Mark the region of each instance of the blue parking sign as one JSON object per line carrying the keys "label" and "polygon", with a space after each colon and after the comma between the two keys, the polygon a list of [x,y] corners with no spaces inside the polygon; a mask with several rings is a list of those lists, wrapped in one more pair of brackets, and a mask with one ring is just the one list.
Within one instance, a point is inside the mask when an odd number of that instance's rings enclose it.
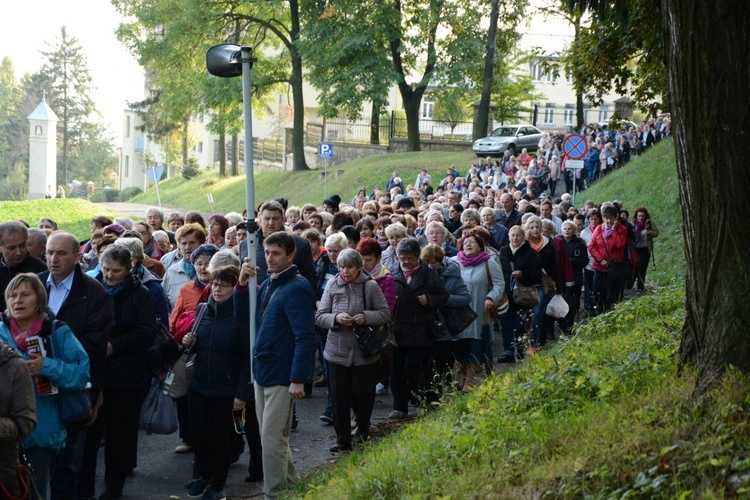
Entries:
{"label": "blue parking sign", "polygon": [[332,159],[333,153],[333,145],[330,143],[319,143],[319,157],[322,159]]}

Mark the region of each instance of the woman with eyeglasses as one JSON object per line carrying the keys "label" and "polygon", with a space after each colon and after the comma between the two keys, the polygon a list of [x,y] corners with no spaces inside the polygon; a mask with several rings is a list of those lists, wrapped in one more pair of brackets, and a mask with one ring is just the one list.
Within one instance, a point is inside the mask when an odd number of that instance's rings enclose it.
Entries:
{"label": "woman with eyeglasses", "polygon": [[[189,498],[225,498],[224,489],[228,475],[232,452],[229,433],[234,432],[233,411],[240,412],[244,409],[249,396],[250,364],[249,339],[245,333],[248,325],[235,321],[233,295],[241,271],[236,266],[225,266],[217,269],[210,275],[211,295],[207,304],[199,306],[196,315],[197,327],[183,338],[182,344],[196,354],[195,372],[189,389],[188,400],[190,428],[190,434],[195,455],[193,478],[187,485]],[[243,421],[239,415],[235,421]]]}

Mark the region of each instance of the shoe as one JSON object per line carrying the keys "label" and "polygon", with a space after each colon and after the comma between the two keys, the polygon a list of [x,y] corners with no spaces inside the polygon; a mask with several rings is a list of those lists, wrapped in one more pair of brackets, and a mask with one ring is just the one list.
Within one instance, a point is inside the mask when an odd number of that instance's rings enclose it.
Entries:
{"label": "shoe", "polygon": [[216,491],[213,487],[209,487],[203,494],[200,498],[203,500],[226,500],[226,496],[223,490],[221,491]]}
{"label": "shoe", "polygon": [[376,389],[375,394],[378,395],[387,395],[388,393],[388,387],[381,383],[376,384]]}
{"label": "shoe", "polygon": [[263,480],[263,475],[262,471],[253,471],[248,473],[244,478],[244,482],[249,483],[255,482],[259,482]]}
{"label": "shoe", "polygon": [[175,453],[179,454],[183,454],[192,452],[192,445],[186,442],[182,442],[182,443],[178,445],[175,449]]}
{"label": "shoe", "polygon": [[407,417],[407,413],[397,410],[393,410],[388,416],[389,419],[399,420]]}
{"label": "shoe", "polygon": [[323,413],[318,419],[326,425],[333,425],[334,422],[331,414]]}
{"label": "shoe", "polygon": [[323,373],[317,380],[313,382],[313,386],[316,387],[326,387],[327,383],[325,375]]}
{"label": "shoe", "polygon": [[114,500],[119,499],[122,495],[122,489],[118,490],[109,488],[105,488],[104,492],[99,496],[99,500]]}
{"label": "shoe", "polygon": [[188,491],[188,498],[202,498],[204,493],[209,489],[210,483],[203,478],[204,477],[200,477],[195,480],[191,486]]}
{"label": "shoe", "polygon": [[515,363],[516,361],[515,357],[513,355],[507,354],[498,358],[497,361],[499,363]]}
{"label": "shoe", "polygon": [[338,443],[337,443],[332,446],[329,450],[332,453],[337,453],[342,452],[351,451],[351,445],[342,445]]}
{"label": "shoe", "polygon": [[197,477],[199,478],[194,478],[187,482],[184,487],[185,490],[190,490],[193,486],[197,482],[203,478]]}

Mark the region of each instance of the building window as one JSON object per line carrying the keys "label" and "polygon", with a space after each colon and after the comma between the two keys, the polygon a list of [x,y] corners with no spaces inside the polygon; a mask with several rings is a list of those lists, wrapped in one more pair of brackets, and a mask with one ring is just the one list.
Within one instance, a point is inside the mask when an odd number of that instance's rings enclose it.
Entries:
{"label": "building window", "polygon": [[554,72],[547,72],[549,73],[545,73],[546,81],[552,83],[556,83],[557,77],[552,73]]}
{"label": "building window", "polygon": [[574,81],[572,74],[568,73],[566,75],[566,82],[570,84],[572,84]]}
{"label": "building window", "polygon": [[131,118],[130,116],[126,116],[126,121],[125,134],[129,139],[130,135]]}
{"label": "building window", "polygon": [[574,123],[575,115],[575,105],[571,104],[566,104],[564,112],[564,125],[571,125]]}
{"label": "building window", "polygon": [[544,74],[542,66],[535,62],[530,63],[530,74],[533,81],[541,81]]}
{"label": "building window", "polygon": [[202,153],[203,151],[203,143],[199,141],[197,145],[197,151],[198,153]]}
{"label": "building window", "polygon": [[609,110],[608,111],[608,106],[601,106],[599,110],[599,121],[607,121],[609,118],[608,114]]}
{"label": "building window", "polygon": [[124,159],[124,177],[129,177],[129,157],[127,154]]}
{"label": "building window", "polygon": [[422,102],[422,109],[421,118],[426,119],[432,119],[434,107],[434,99],[425,95]]}
{"label": "building window", "polygon": [[218,140],[214,140],[213,155],[213,162],[219,162],[221,158],[220,155],[220,143]]}
{"label": "building window", "polygon": [[139,153],[143,153],[144,151],[145,146],[145,142],[143,137],[137,137],[135,141],[135,151]]}
{"label": "building window", "polygon": [[544,113],[544,124],[554,124],[555,110],[555,103],[546,103]]}

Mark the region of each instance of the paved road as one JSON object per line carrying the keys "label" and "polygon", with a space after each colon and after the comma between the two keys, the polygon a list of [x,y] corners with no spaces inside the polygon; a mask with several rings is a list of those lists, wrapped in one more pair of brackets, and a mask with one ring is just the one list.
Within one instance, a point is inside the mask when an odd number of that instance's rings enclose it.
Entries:
{"label": "paved road", "polygon": [[[141,432],[139,440],[139,454],[138,465],[133,476],[126,481],[123,498],[187,499],[187,493],[183,485],[191,478],[193,454],[178,455],[174,453],[174,448],[180,442],[177,433],[168,436],[150,435]],[[299,474],[304,476],[316,468],[335,462],[338,455],[330,453],[329,449],[335,442],[335,433],[333,427],[324,425],[318,420],[326,405],[326,388],[314,388],[312,396],[297,402],[299,428],[291,434],[290,444],[294,461]],[[231,465],[225,492],[231,498],[262,498],[262,483],[244,483],[249,456],[246,450],[238,462]],[[389,394],[376,397],[372,420],[374,427],[371,432],[376,436],[383,429],[393,428],[394,422],[386,419],[392,408],[392,398]],[[101,448],[98,462],[97,495],[104,490],[104,467],[103,448]],[[500,335],[496,333],[492,351],[502,353]],[[495,371],[508,369],[509,365],[495,364]]]}
{"label": "paved road", "polygon": [[[111,210],[128,216],[135,219],[145,220],[145,210],[154,205],[120,202],[99,203],[99,204]],[[177,211],[184,215],[188,210],[168,207],[162,207],[162,211],[165,213],[165,221],[171,213]]]}

